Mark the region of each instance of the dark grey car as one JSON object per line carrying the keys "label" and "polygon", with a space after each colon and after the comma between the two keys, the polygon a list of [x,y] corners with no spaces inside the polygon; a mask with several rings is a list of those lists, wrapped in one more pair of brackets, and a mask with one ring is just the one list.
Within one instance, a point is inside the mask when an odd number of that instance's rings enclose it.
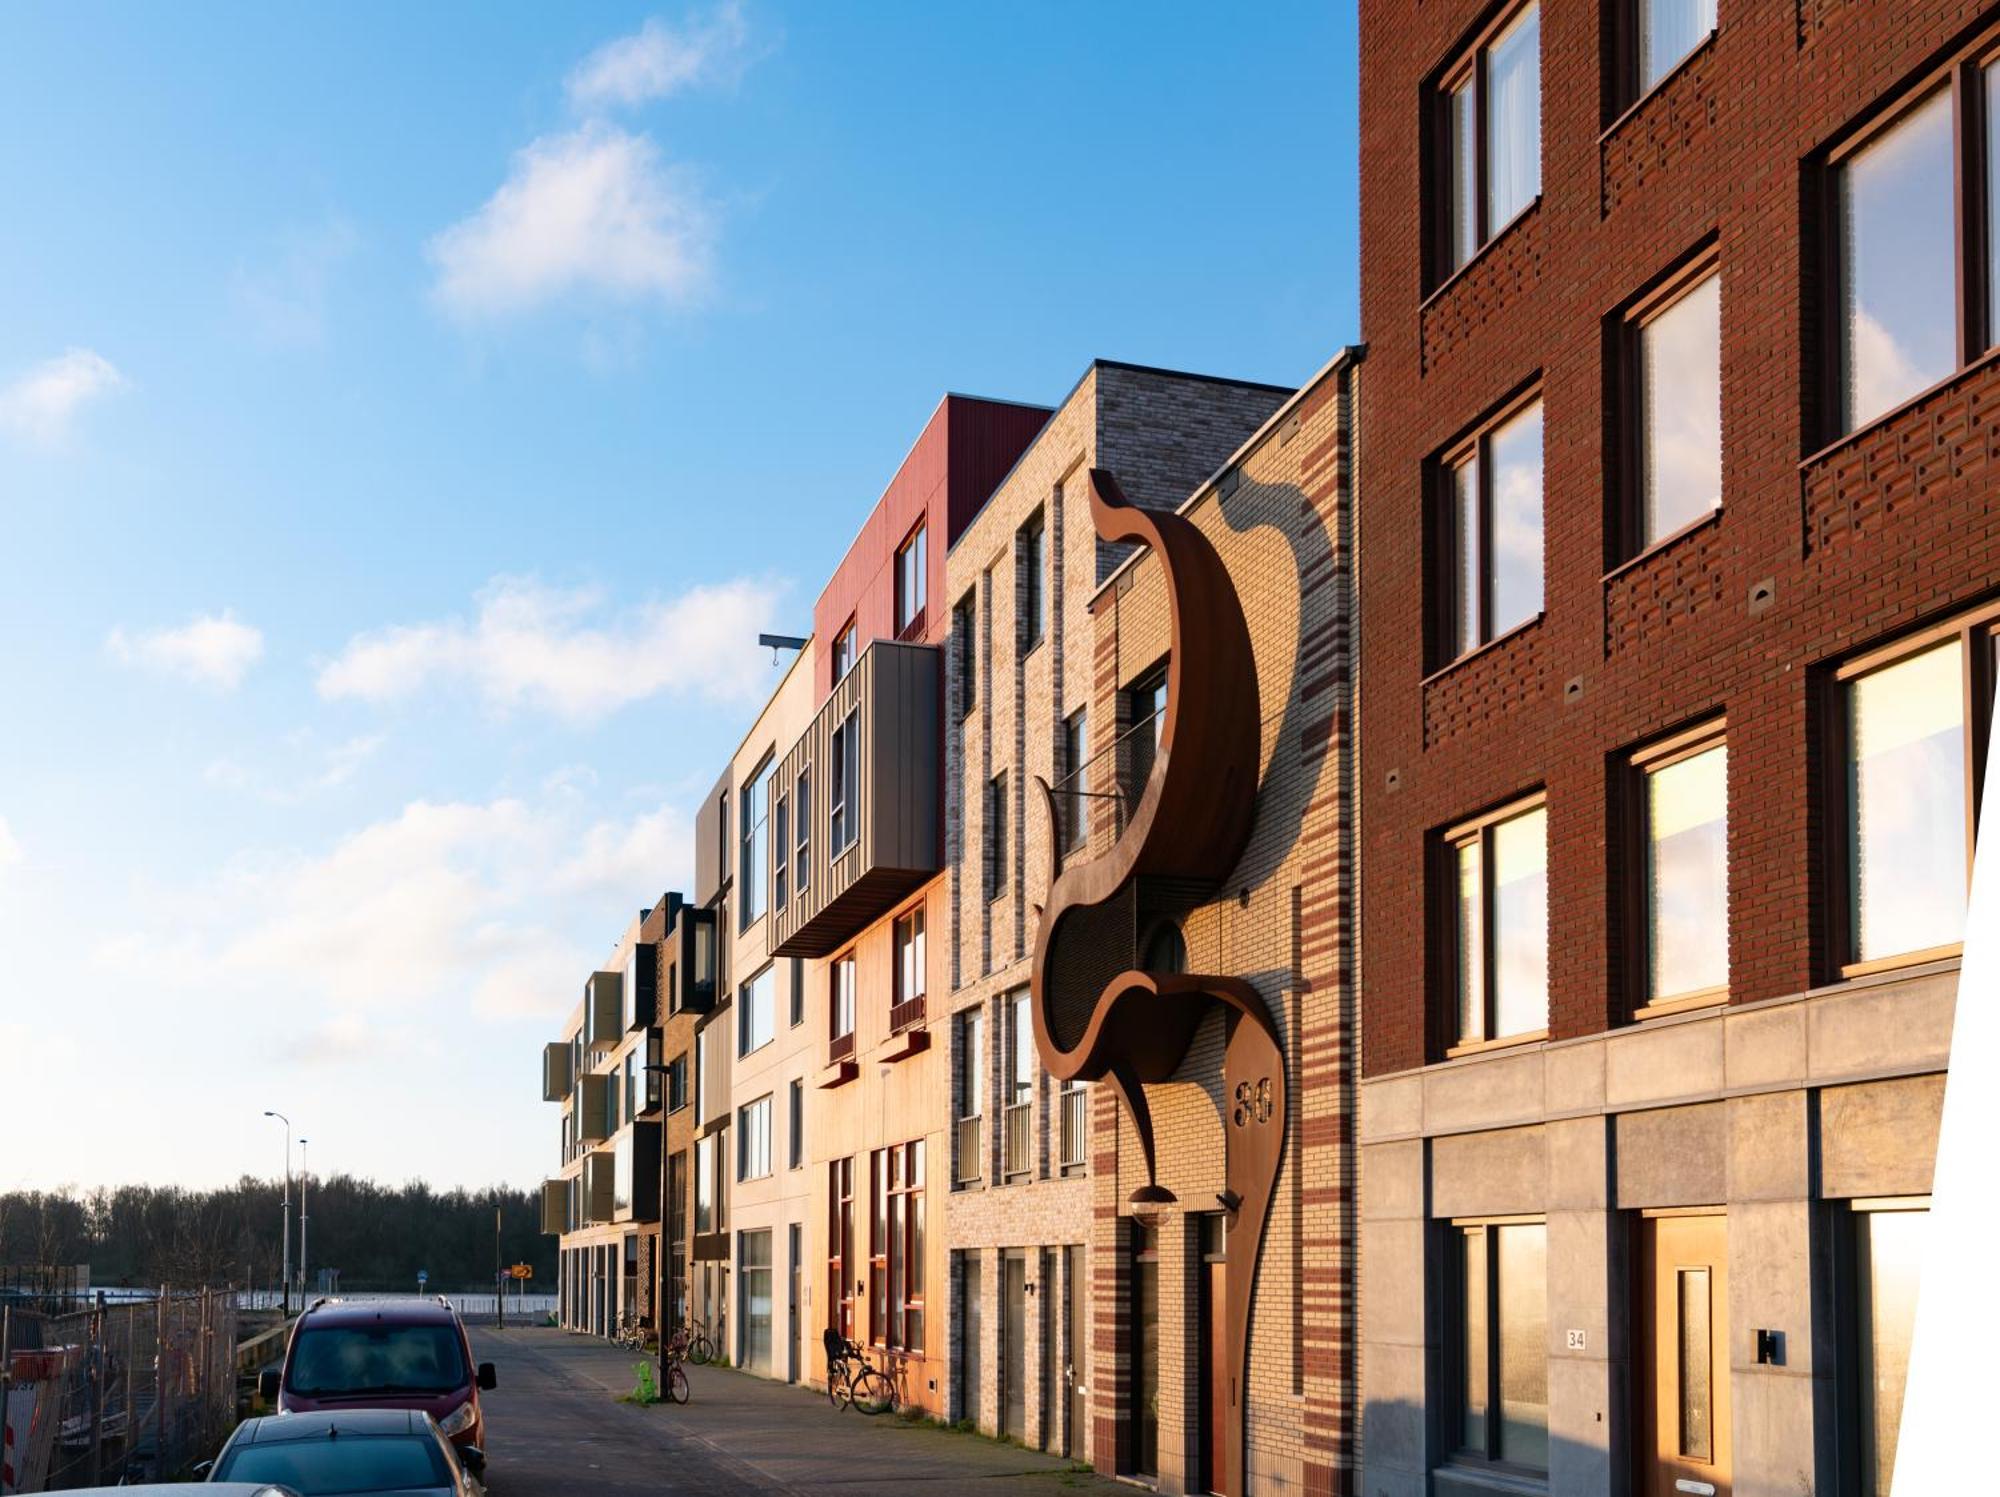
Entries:
{"label": "dark grey car", "polygon": [[279,1484],[309,1497],[482,1497],[483,1454],[476,1449],[456,1450],[427,1412],[407,1409],[354,1409],[341,1411],[267,1416],[246,1420],[229,1438],[207,1475],[208,1482]]}

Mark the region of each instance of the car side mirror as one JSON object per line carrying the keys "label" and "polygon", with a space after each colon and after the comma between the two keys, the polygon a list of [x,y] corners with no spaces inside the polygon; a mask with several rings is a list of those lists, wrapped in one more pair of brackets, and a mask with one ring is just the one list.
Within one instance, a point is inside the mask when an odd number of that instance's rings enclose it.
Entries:
{"label": "car side mirror", "polygon": [[258,1375],[258,1393],[261,1400],[268,1404],[275,1405],[280,1389],[280,1372],[275,1369],[265,1369]]}
{"label": "car side mirror", "polygon": [[198,1479],[206,1480],[215,1465],[215,1461],[209,1460],[200,1462],[191,1468],[191,1474]]}
{"label": "car side mirror", "polygon": [[460,1449],[458,1453],[462,1465],[473,1477],[482,1478],[485,1473],[486,1459],[482,1450],[477,1447],[468,1446]]}
{"label": "car side mirror", "polygon": [[482,1390],[493,1390],[497,1385],[497,1378],[495,1366],[490,1362],[483,1362],[478,1365],[477,1372],[477,1385]]}

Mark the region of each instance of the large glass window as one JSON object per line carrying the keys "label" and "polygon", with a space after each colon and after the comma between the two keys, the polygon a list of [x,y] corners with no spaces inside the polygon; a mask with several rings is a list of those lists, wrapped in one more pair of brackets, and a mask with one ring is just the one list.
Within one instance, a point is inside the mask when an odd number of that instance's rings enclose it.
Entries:
{"label": "large glass window", "polygon": [[895,586],[896,631],[899,639],[922,633],[926,616],[928,575],[926,526],[920,522],[896,553]]}
{"label": "large glass window", "polygon": [[1548,1362],[1546,1226],[1538,1223],[1461,1224],[1454,1227],[1458,1288],[1450,1322],[1453,1344],[1456,1443],[1459,1455],[1541,1470],[1548,1465]]}
{"label": "large glass window", "polygon": [[873,1188],[870,1267],[871,1340],[879,1345],[921,1351],[925,1343],[923,1330],[926,1224],[924,1189],[924,1143],[921,1139],[874,1152],[871,1157]]}
{"label": "large glass window", "polygon": [[739,898],[741,928],[746,929],[765,913],[769,896],[767,881],[769,873],[771,800],[776,771],[776,762],[767,760],[752,776],[740,795],[741,858],[740,867],[742,889]]}
{"label": "large glass window", "polygon": [[1506,15],[1442,81],[1446,129],[1440,157],[1447,167],[1442,183],[1447,230],[1440,261],[1445,276],[1458,269],[1535,200],[1541,191],[1539,31],[1539,5],[1532,2]]}
{"label": "large glass window", "polygon": [[716,1167],[716,1153],[722,1134],[709,1134],[696,1142],[694,1229],[697,1235],[710,1234],[718,1229],[719,1220],[718,1173]]}
{"label": "large glass window", "polygon": [[920,904],[898,916],[893,925],[894,990],[892,1002],[900,1010],[904,1005],[923,1001],[927,990],[927,949],[925,931],[925,908]]}
{"label": "large glass window", "polygon": [[1844,700],[1848,925],[1846,962],[1864,964],[1954,947],[1963,937],[1971,840],[1968,810],[1968,697],[1979,684],[1970,676],[1976,666],[1990,666],[1991,634],[1956,634],[1847,676],[1842,686]]}
{"label": "large glass window", "polygon": [[767,1229],[739,1233],[739,1292],[742,1298],[740,1362],[750,1370],[767,1376],[772,1373],[772,1328],[773,1324],[771,1232]]}
{"label": "large glass window", "polygon": [[1641,93],[1655,86],[1716,29],[1716,0],[1636,0],[1638,82]]}
{"label": "large glass window", "polygon": [[762,1179],[772,1173],[771,1152],[772,1130],[772,1097],[767,1095],[737,1109],[737,1179],[742,1180]]}
{"label": "large glass window", "polygon": [[1638,757],[1643,789],[1645,966],[1642,1002],[1670,1002],[1724,990],[1728,980],[1727,752],[1724,742],[1712,737],[1674,740]]}
{"label": "large glass window", "polygon": [[1634,433],[1638,446],[1639,487],[1638,546],[1649,546],[1712,513],[1721,504],[1720,274],[1712,268],[1690,284],[1675,288],[1667,301],[1644,310],[1636,322],[1638,403]]}
{"label": "large glass window", "polygon": [[1047,630],[1045,570],[1047,564],[1046,527],[1043,513],[1038,511],[1020,531],[1018,551],[1019,583],[1016,594],[1021,612],[1020,634],[1023,651],[1030,649],[1040,642]]}
{"label": "large glass window", "polygon": [[1448,575],[1442,579],[1442,625],[1438,663],[1443,664],[1538,616],[1543,608],[1543,410],[1538,396],[1448,454],[1441,467],[1446,481],[1441,531],[1448,539]]}
{"label": "large glass window", "polygon": [[1893,1474],[1929,1215],[1927,1198],[1855,1203],[1852,1213],[1853,1294],[1852,1355],[1847,1361],[1856,1411],[1857,1491],[1861,1497],[1889,1497]]}
{"label": "large glass window", "polygon": [[738,1007],[738,1054],[747,1055],[772,1041],[775,1031],[775,998],[776,978],[774,965],[767,965],[740,989]]}
{"label": "large glass window", "polygon": [[1449,936],[1448,992],[1456,1044],[1472,1044],[1541,1033],[1548,1024],[1548,958],[1546,812],[1540,804],[1506,811],[1454,830],[1447,838],[1449,901],[1453,914]]}
{"label": "large glass window", "polygon": [[854,1273],[856,1244],[853,1190],[854,1158],[848,1157],[829,1161],[829,1186],[827,1327],[843,1337],[851,1339],[854,1334],[854,1303],[857,1286]]}
{"label": "large glass window", "polygon": [[773,909],[783,910],[790,902],[790,869],[791,857],[790,816],[790,799],[780,793],[776,799],[773,811],[772,859],[773,863]]}

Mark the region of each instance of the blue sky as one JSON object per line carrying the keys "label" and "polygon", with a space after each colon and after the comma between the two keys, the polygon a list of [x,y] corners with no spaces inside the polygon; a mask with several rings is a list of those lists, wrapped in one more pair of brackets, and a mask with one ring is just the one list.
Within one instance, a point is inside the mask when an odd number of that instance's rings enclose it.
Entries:
{"label": "blue sky", "polygon": [[1349,5],[737,5],[8,6],[0,15],[0,517],[0,1093],[8,1106],[0,1185],[224,1179],[278,1165],[272,1105],[312,1136],[315,1167],[456,1183],[533,1180],[555,1163],[555,1118],[537,1100],[535,1044],[555,1033],[588,969],[642,904],[689,879],[688,814],[775,679],[758,628],[804,629],[818,588],[943,390],[1054,402],[1095,355],[1275,381],[1300,381],[1356,333],[1353,22]]}

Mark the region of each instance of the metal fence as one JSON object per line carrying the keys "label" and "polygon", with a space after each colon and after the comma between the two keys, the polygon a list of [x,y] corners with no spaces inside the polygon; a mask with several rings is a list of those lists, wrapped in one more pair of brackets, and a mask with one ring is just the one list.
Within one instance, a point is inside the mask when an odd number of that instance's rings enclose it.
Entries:
{"label": "metal fence", "polygon": [[1030,1173],[1035,1165],[1032,1152],[1033,1134],[1033,1102],[1023,1102],[1004,1108],[1003,1156],[1002,1167],[1004,1176],[1010,1179]]}
{"label": "metal fence", "polygon": [[4,1428],[5,1469],[0,1471],[0,1493],[26,1493],[170,1478],[214,1452],[236,1419],[237,1308],[229,1292],[204,1290],[159,1293],[146,1300],[97,1304],[63,1313],[44,1313],[10,1304],[0,1307],[0,1428]]}

